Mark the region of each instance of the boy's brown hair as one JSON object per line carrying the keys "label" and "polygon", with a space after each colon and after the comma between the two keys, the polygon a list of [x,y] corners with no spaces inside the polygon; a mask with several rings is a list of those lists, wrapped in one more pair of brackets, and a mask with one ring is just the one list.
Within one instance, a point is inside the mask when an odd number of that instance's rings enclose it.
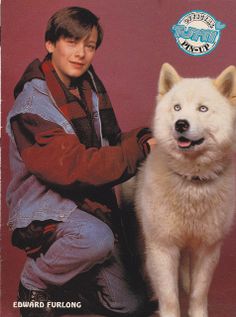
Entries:
{"label": "boy's brown hair", "polygon": [[103,31],[101,26],[99,23],[99,18],[87,9],[79,7],[67,7],[58,11],[50,18],[48,22],[47,27],[45,34],[45,41],[49,41],[54,44],[58,41],[60,37],[71,38],[76,39],[74,40],[79,40],[90,33],[93,27],[96,27],[98,34],[97,42],[96,44],[96,48],[100,47],[103,37]]}

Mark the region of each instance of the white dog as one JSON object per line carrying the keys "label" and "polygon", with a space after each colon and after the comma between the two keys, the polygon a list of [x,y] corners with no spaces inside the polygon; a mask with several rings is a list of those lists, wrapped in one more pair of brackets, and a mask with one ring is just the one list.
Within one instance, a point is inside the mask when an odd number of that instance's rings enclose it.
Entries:
{"label": "white dog", "polygon": [[215,80],[208,78],[181,78],[172,66],[164,64],[161,70],[159,82],[156,112],[154,118],[153,129],[157,144],[147,159],[138,175],[135,197],[136,209],[144,237],[145,245],[146,268],[155,296],[159,299],[161,317],[180,317],[180,312],[178,290],[178,280],[180,274],[185,289],[189,290],[189,317],[207,317],[207,296],[214,270],[218,262],[222,240],[231,227],[233,221],[235,188],[234,181],[233,147],[235,140],[236,108],[236,70],[234,66],[227,67]]}

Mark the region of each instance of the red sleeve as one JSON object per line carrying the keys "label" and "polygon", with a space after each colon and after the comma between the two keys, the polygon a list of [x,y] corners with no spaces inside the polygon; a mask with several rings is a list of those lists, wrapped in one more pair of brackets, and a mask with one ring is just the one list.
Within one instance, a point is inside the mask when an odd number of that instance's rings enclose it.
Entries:
{"label": "red sleeve", "polygon": [[99,149],[95,148],[86,148],[79,140],[77,136],[73,134],[67,134],[62,127],[54,123],[47,121],[36,115],[30,114],[21,114],[11,119],[11,125],[16,143],[21,156],[28,170],[44,181],[60,185],[70,185],[77,181],[93,185],[102,185],[113,182],[119,183],[119,180],[124,180],[135,174],[138,163],[144,159],[146,150],[144,144],[146,141],[148,133],[142,134],[140,129],[135,130],[122,137],[121,143],[116,146],[103,147]]}

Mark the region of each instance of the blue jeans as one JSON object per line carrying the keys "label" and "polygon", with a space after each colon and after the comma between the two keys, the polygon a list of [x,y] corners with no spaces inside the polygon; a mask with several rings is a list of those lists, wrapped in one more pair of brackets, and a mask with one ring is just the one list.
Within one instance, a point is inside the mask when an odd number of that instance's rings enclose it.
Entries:
{"label": "blue jeans", "polygon": [[[21,282],[27,288],[32,290],[45,289],[50,285],[60,286],[66,283],[79,274],[87,272],[96,265],[100,264],[96,279],[99,287],[98,296],[101,305],[110,311],[125,314],[133,313],[138,310],[142,303],[142,298],[131,289],[127,280],[126,275],[117,250],[115,246],[114,235],[107,225],[92,215],[77,209],[69,217],[66,222],[59,222],[56,233],[56,240],[50,247],[46,253],[35,260],[27,257],[21,276]],[[78,284],[78,291],[80,286]]]}

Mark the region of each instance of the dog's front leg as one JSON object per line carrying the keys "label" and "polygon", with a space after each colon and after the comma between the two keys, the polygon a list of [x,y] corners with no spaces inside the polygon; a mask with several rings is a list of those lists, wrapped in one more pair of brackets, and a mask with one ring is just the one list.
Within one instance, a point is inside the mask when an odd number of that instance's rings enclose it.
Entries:
{"label": "dog's front leg", "polygon": [[202,246],[193,252],[191,259],[191,291],[190,295],[189,316],[192,317],[208,317],[207,304],[207,298],[210,285],[214,271],[219,259],[220,253],[220,243],[210,247]]}
{"label": "dog's front leg", "polygon": [[178,247],[158,245],[152,242],[152,245],[148,244],[149,246],[146,252],[146,266],[147,270],[155,295],[159,301],[160,317],[180,317],[180,312],[178,290],[178,273],[179,255],[180,253]]}

